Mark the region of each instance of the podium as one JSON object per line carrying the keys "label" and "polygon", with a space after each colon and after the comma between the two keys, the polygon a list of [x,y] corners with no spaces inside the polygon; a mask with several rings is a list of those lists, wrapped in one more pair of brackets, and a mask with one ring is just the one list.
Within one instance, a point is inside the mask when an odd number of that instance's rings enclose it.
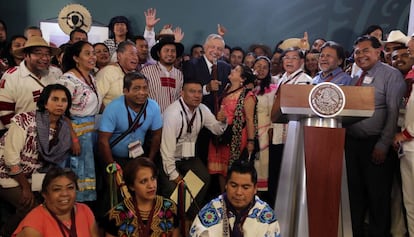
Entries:
{"label": "podium", "polygon": [[[314,86],[308,85],[282,85],[275,100],[275,104],[272,111],[273,122],[288,122],[288,131],[283,155],[275,206],[281,230],[281,236],[298,237],[331,237],[335,236],[344,237],[352,236],[352,229],[344,153],[345,133],[344,124],[350,124],[370,116],[374,113],[374,87],[343,86],[339,87],[330,83],[323,83],[329,86],[339,89],[344,97],[342,108],[333,115],[322,114],[313,107],[313,100],[309,94],[314,92]],[[317,92],[323,106],[327,108],[334,107],[339,100],[336,95],[332,106],[329,102],[329,93]]]}

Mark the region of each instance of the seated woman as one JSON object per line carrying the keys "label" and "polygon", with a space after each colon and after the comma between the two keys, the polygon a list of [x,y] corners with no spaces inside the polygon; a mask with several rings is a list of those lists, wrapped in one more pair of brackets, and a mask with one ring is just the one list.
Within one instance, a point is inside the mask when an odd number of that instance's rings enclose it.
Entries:
{"label": "seated woman", "polygon": [[76,203],[76,198],[77,178],[74,172],[67,168],[53,167],[47,173],[42,184],[42,195],[44,199],[44,203],[33,209],[21,222],[13,234],[13,237],[22,237],[26,236],[39,237],[53,237],[57,236],[84,237],[98,237],[98,232],[93,213],[86,204]]}
{"label": "seated woman", "polygon": [[149,158],[136,158],[128,162],[123,172],[125,183],[131,193],[132,198],[124,199],[124,201],[112,208],[101,223],[106,232],[105,236],[110,237],[117,236],[121,237],[134,236],[150,236],[157,237],[162,236],[175,237],[179,235],[177,212],[177,208],[175,203],[169,199],[156,195],[157,187],[157,170],[155,165]]}
{"label": "seated woman", "polygon": [[221,192],[224,192],[225,180],[227,174],[227,170],[231,163],[239,158],[244,148],[247,148],[248,154],[252,154],[254,149],[254,143],[256,135],[256,131],[254,122],[255,106],[256,100],[246,85],[255,81],[255,77],[252,70],[247,65],[237,65],[231,72],[228,77],[230,82],[226,88],[221,101],[221,108],[226,115],[228,126],[223,135],[217,137],[213,137],[209,145],[208,160],[208,168],[210,174],[219,174],[219,180]]}
{"label": "seated woman", "polygon": [[3,227],[1,235],[10,236],[18,224],[29,211],[37,205],[38,201],[32,191],[29,181],[32,177],[33,173],[46,168],[52,163],[63,166],[70,153],[72,144],[71,140],[69,124],[65,121],[65,116],[69,116],[69,110],[71,106],[71,96],[68,90],[62,85],[53,84],[45,87],[39,98],[37,104],[38,110],[15,115],[12,119],[10,128],[6,134],[0,139],[0,198],[10,203],[16,208],[16,212]]}

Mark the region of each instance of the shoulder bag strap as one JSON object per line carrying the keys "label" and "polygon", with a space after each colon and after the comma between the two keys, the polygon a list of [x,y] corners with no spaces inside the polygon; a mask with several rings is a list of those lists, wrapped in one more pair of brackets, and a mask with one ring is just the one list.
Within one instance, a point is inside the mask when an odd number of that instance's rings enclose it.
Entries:
{"label": "shoulder bag strap", "polygon": [[117,144],[132,131],[134,127],[138,124],[140,119],[145,111],[148,103],[148,99],[147,99],[139,113],[136,117],[135,119],[129,128],[113,141],[110,144],[111,149],[113,147]]}

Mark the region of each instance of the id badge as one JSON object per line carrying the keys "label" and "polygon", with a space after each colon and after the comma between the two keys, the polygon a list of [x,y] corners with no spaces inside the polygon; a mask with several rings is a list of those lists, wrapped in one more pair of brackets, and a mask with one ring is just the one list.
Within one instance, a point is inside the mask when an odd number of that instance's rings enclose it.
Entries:
{"label": "id badge", "polygon": [[373,77],[368,76],[364,76],[366,77],[363,79],[363,84],[371,84],[373,80]]}
{"label": "id badge", "polygon": [[195,142],[184,142],[182,145],[182,157],[194,157],[195,155]]}
{"label": "id badge", "polygon": [[135,159],[145,153],[143,149],[140,141],[138,140],[134,142],[133,142],[128,145],[129,153],[129,158]]}

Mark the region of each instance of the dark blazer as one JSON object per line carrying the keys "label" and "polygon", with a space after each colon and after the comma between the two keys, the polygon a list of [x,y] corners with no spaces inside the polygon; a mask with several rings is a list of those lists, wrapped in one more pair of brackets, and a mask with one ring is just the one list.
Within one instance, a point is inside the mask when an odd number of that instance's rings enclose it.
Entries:
{"label": "dark blazer", "polygon": [[[205,85],[209,83],[212,79],[206,62],[204,56],[198,58],[194,58],[184,64],[183,67],[184,82],[189,81],[198,81]],[[231,68],[230,64],[218,59],[217,63],[218,75],[218,80],[222,82],[218,92],[219,97],[223,92],[224,88],[229,81],[227,76],[230,74]],[[208,106],[212,112],[218,112],[214,110],[214,101],[213,92],[208,95],[204,95],[202,103]]]}

